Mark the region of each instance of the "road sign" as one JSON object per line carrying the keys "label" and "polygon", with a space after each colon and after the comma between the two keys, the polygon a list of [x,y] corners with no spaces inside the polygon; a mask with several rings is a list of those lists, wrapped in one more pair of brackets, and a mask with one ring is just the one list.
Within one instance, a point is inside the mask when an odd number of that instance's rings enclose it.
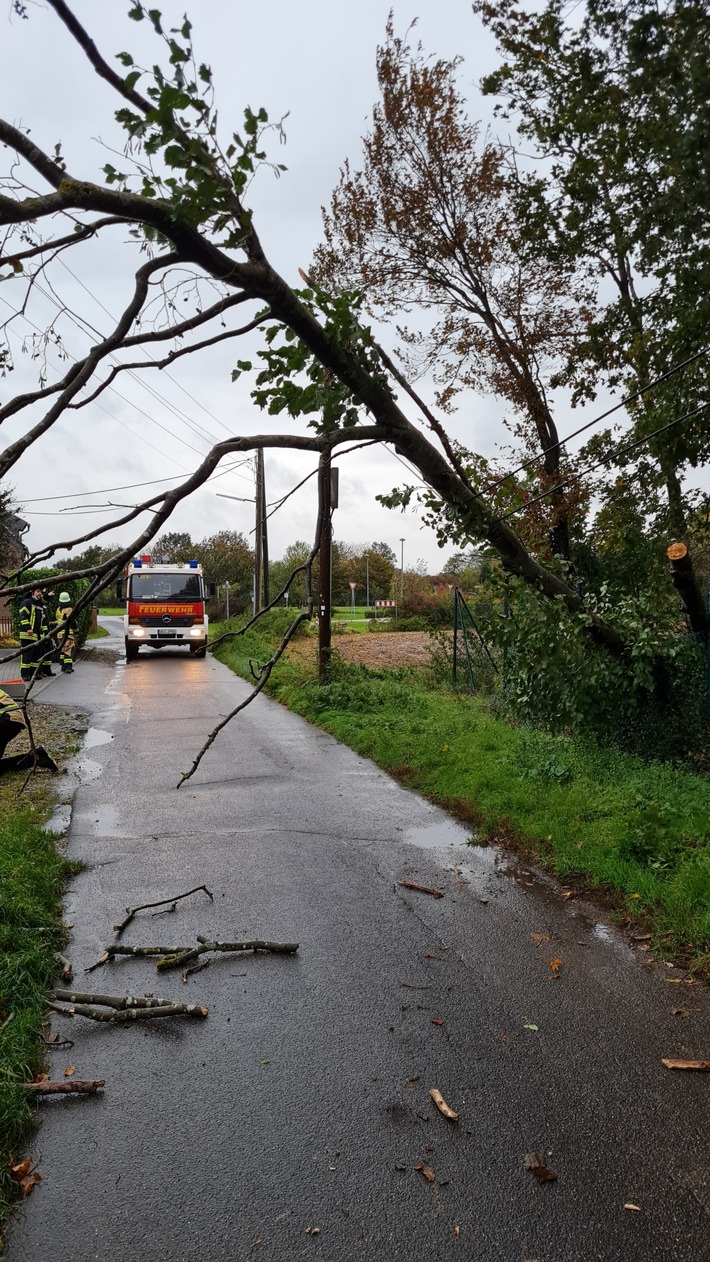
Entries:
{"label": "road sign", "polygon": [[375,607],[396,607],[397,602],[393,600],[375,600]]}

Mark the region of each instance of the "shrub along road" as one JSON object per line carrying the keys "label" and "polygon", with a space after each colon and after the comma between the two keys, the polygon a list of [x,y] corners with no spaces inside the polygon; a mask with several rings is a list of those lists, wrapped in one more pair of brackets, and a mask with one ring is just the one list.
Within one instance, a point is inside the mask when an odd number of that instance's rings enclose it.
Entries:
{"label": "shrub along road", "polygon": [[[55,1262],[100,1256],[108,1262],[223,1262],[254,1258],[327,1260],[439,1258],[555,1262],[624,1258],[628,1262],[703,1256],[710,1208],[710,1140],[706,1126],[708,1074],[666,1070],[661,1058],[707,1057],[710,1041],[706,991],[673,968],[648,968],[586,907],[491,848],[469,848],[465,831],[367,761],[263,696],[229,727],[182,790],[174,787],[215,720],[246,695],[247,686],[219,663],[167,651],[125,665],[97,646],[81,671],[58,682],[53,700],[91,708],[90,747],[82,758],[67,853],[88,866],[73,882],[67,909],[77,984],[102,992],[159,995],[209,1006],[207,1021],[153,1021],[116,1029],[75,1018],[60,1025],[76,1042],[70,1053],[53,1053],[55,1076],[71,1063],[78,1078],[106,1078],[104,1095],[46,1105],[37,1145],[43,1179],[9,1236],[9,1262],[36,1262],[50,1251]],[[222,956],[182,984],[179,973],[156,974],[152,961],[130,958],[83,975],[110,942],[125,907],[165,898],[205,883],[215,896],[195,895],[158,918],[142,912],[122,934],[126,944],[190,944],[199,933],[218,940],[256,937],[300,943],[297,956]],[[538,1154],[557,1179],[544,1181],[525,1165],[526,1154]],[[429,1096],[437,1088],[460,1119],[446,1119]]]}

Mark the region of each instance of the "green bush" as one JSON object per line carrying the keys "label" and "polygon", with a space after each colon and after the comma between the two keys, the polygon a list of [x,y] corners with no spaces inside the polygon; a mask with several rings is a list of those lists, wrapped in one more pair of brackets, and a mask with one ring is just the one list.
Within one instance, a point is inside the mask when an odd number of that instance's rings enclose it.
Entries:
{"label": "green bush", "polygon": [[417,615],[404,618],[392,619],[388,621],[382,620],[374,620],[369,623],[369,632],[380,633],[413,632],[428,632],[433,628],[426,615]]}

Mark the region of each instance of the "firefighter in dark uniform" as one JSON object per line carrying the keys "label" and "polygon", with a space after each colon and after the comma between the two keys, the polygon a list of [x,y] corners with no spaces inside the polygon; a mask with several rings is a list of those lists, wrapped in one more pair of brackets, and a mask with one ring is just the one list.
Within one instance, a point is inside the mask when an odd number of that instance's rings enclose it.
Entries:
{"label": "firefighter in dark uniform", "polygon": [[0,774],[17,770],[28,769],[36,766],[58,772],[58,766],[43,746],[35,747],[36,756],[30,751],[25,754],[3,758],[5,747],[27,727],[20,705],[0,688]]}
{"label": "firefighter in dark uniform", "polygon": [[38,663],[44,652],[44,647],[38,649],[38,642],[41,637],[44,607],[41,588],[38,586],[22,599],[19,609],[19,635],[21,647],[21,675],[24,682],[29,682],[35,674],[39,674]]}
{"label": "firefighter in dark uniform", "polygon": [[69,629],[67,624],[73,613],[70,594],[66,592],[60,592],[58,600],[58,605],[55,615],[54,622],[62,673],[73,673],[73,656],[75,645],[75,637],[73,628]]}
{"label": "firefighter in dark uniform", "polygon": [[[51,592],[45,589],[42,593],[42,610],[40,639],[45,639],[53,629],[53,624],[50,617],[50,608]],[[55,651],[55,646],[53,642],[48,641],[39,652],[41,663],[39,673],[40,677],[53,675],[51,661]]]}

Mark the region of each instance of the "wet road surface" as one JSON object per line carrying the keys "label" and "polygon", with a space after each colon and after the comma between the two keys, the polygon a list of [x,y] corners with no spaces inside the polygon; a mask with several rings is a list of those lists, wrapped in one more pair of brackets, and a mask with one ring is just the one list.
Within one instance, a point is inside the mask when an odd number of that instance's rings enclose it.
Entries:
{"label": "wet road surface", "polygon": [[[707,992],[673,969],[648,968],[589,907],[562,899],[555,886],[492,849],[469,847],[465,830],[334,740],[262,697],[225,730],[191,782],[174,787],[217,717],[246,696],[247,686],[219,663],[170,649],[126,665],[109,646],[54,683],[41,699],[90,711],[89,741],[80,757],[67,853],[87,863],[66,900],[76,987],[117,994],[153,994],[209,1005],[206,1022],[181,1019],[114,1028],[75,1018],[54,1024],[76,1046],[51,1054],[53,1077],[73,1063],[77,1077],[107,1079],[102,1098],[61,1098],[42,1105],[42,1128],[31,1148],[44,1178],[9,1234],[9,1262],[219,1262],[425,1259],[668,1262],[710,1256],[709,1075],[672,1073],[661,1066],[661,1056],[708,1057],[710,1050]],[[178,973],[158,974],[149,960],[127,959],[83,975],[110,942],[125,907],[169,897],[205,882],[215,896],[195,895],[156,919],[142,912],[123,934],[125,943],[191,944],[198,933],[219,939],[254,937],[300,942],[297,956],[223,956],[183,984]],[[523,1164],[526,1152],[541,1152],[558,1180],[540,1185]],[[458,1124],[444,1120],[427,1093],[434,1086],[461,1115]],[[400,886],[410,880],[444,892],[441,900]],[[561,957],[558,981],[548,964]]]}

